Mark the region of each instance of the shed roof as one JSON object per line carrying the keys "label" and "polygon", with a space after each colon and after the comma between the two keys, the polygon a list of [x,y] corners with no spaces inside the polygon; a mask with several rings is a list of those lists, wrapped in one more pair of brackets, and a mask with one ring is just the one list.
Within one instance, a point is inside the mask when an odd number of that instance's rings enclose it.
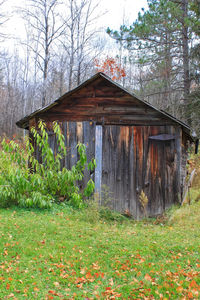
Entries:
{"label": "shed roof", "polygon": [[62,96],[50,104],[35,111],[29,115],[26,116],[17,122],[16,123],[17,126],[24,129],[29,129],[29,120],[40,115],[41,114],[48,111],[55,106],[60,104],[62,101],[67,99],[75,93],[87,86],[88,86],[93,83],[93,82],[99,78],[101,78],[105,80],[111,84],[111,85],[116,87],[120,89],[130,96],[131,96],[142,104],[158,112],[166,118],[177,124],[181,126],[186,134],[190,136],[191,130],[191,129],[187,124],[183,122],[166,112],[155,107],[146,101],[139,98],[135,95],[123,87],[119,84],[115,82],[109,77],[103,73],[99,72],[75,88],[66,93]]}

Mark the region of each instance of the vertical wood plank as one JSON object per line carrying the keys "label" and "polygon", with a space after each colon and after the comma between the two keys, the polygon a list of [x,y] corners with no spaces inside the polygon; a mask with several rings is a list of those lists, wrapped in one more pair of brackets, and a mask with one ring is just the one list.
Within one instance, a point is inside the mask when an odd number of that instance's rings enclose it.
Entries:
{"label": "vertical wood plank", "polygon": [[129,180],[129,199],[130,203],[129,210],[131,215],[135,218],[137,217],[137,203],[136,198],[137,200],[136,193],[136,184],[135,177],[136,179],[135,168],[135,164],[134,139],[134,128],[135,127],[131,126],[130,146],[130,157],[129,164],[130,162]]}
{"label": "vertical wood plank", "polygon": [[77,129],[77,123],[75,122],[68,122],[69,134],[69,168],[71,169],[73,165],[75,165],[77,161]]}

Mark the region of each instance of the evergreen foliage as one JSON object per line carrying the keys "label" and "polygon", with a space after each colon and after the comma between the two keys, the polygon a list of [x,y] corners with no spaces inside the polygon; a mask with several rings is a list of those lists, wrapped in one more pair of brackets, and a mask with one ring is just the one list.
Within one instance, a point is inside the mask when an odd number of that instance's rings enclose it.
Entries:
{"label": "evergreen foliage", "polygon": [[138,87],[138,93],[148,101],[162,109],[167,110],[175,116],[184,120],[189,124],[193,126],[193,115],[189,108],[191,101],[190,93],[193,89],[193,74],[197,73],[200,57],[191,53],[196,53],[195,48],[199,48],[199,30],[200,26],[199,9],[199,0],[184,0],[180,1],[170,0],[148,0],[148,9],[141,12],[131,26],[122,25],[119,31],[115,31],[108,28],[107,33],[113,38],[122,43],[132,56],[138,57],[137,61],[139,68],[143,70],[143,74]]}

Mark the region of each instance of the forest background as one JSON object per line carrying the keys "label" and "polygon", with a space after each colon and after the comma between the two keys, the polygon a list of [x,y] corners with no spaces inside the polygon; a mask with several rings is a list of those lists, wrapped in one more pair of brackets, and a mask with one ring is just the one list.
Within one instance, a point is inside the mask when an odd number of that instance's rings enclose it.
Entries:
{"label": "forest background", "polygon": [[[39,108],[48,104],[90,77],[98,71],[102,71],[139,97],[168,112],[192,126],[198,135],[200,131],[199,117],[200,109],[200,0],[148,0],[137,16],[136,11],[128,13],[130,18],[126,18],[127,4],[125,0],[121,19],[116,15],[116,23],[108,22],[105,16],[108,12],[107,8],[101,5],[95,0],[30,0],[22,1],[20,6],[16,5],[8,9],[11,0],[1,0],[0,5],[0,13],[1,17],[0,30],[0,134],[10,136],[24,133],[14,125],[17,120]],[[23,35],[16,35],[8,26],[14,22],[20,22]]]}

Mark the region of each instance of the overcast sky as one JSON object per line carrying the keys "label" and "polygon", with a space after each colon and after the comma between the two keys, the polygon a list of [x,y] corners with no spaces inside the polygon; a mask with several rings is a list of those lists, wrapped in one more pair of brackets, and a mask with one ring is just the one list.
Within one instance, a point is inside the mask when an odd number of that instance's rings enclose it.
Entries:
{"label": "overcast sky", "polygon": [[[99,0],[99,6],[100,12],[106,12],[99,20],[101,26],[106,29],[107,27],[118,30],[120,26],[123,22],[127,25],[131,24],[137,17],[139,11],[143,8],[147,8],[147,0]],[[5,32],[10,34],[12,36],[22,38],[25,33],[23,22],[20,18],[15,12],[17,6],[23,6],[26,0],[8,0],[4,6],[4,10],[10,15],[10,20],[6,24],[5,28]],[[11,47],[14,46],[12,41],[8,42],[10,48]],[[98,20],[97,23],[98,26]]]}
{"label": "overcast sky", "polygon": [[110,27],[117,30],[122,23],[124,18],[126,22],[130,24],[136,19],[141,8],[147,8],[147,0],[100,0],[101,6],[108,11],[106,15],[104,16],[105,24],[105,28]]}
{"label": "overcast sky", "polygon": [[[139,11],[143,8],[147,8],[147,0],[99,0],[100,8],[101,6],[102,11],[107,11],[107,12],[102,18],[105,28],[110,27],[114,28],[119,28],[123,21],[124,20],[130,23],[136,19]],[[13,15],[13,10],[17,7],[15,6],[20,6],[26,1],[22,0],[7,0],[6,9],[9,13],[9,14]],[[15,30],[20,28],[19,25],[19,19],[15,19],[11,21],[13,22],[9,22],[10,26],[10,31]],[[18,29],[16,33],[19,33]]]}

